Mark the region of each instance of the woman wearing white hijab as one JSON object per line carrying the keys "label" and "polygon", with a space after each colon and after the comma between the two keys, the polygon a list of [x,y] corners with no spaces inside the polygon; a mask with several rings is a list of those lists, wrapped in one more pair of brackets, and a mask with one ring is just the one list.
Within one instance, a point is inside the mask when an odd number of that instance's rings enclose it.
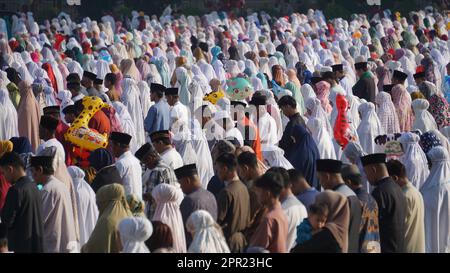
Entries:
{"label": "woman wearing white hijab", "polygon": [[0,90],[0,106],[1,110],[0,121],[0,140],[7,140],[13,137],[19,136],[18,127],[18,118],[17,111],[10,99],[8,89],[1,87]]}
{"label": "woman wearing white hijab", "polygon": [[230,253],[230,250],[227,244],[223,234],[220,226],[215,222],[210,213],[204,210],[197,210],[190,215],[186,223],[186,229],[191,233],[193,238],[192,242],[189,247],[188,252],[191,253]]}
{"label": "woman wearing white hijab", "polygon": [[429,171],[427,167],[428,163],[426,156],[419,144],[420,137],[413,133],[408,132],[403,134],[398,140],[401,144],[404,152],[402,156],[398,159],[405,165],[407,177],[416,188],[419,190],[429,175]]}
{"label": "woman wearing white hijab", "polygon": [[265,164],[270,167],[282,167],[288,170],[294,168],[290,162],[285,158],[284,154],[284,150],[275,145],[268,145],[262,147],[262,152]]}
{"label": "woman wearing white hijab", "polygon": [[173,242],[173,247],[176,253],[186,253],[186,242],[185,238],[184,225],[179,207],[183,199],[183,193],[180,188],[172,185],[166,184],[159,184],[154,188],[152,192],[152,196],[156,203],[156,207],[154,215],[152,221],[160,221],[169,226],[172,232]]}
{"label": "woman wearing white hijab", "polygon": [[431,113],[427,110],[429,107],[429,103],[427,100],[423,99],[417,99],[412,102],[412,106],[415,116],[414,122],[412,128],[412,130],[419,130],[422,132],[427,132],[431,130],[437,129],[437,125]]}
{"label": "woman wearing white hijab", "polygon": [[390,94],[382,91],[376,95],[377,114],[384,131],[387,134],[391,134],[400,133],[399,123],[395,107],[392,101]]}
{"label": "woman wearing white hijab", "polygon": [[85,172],[78,167],[74,166],[68,167],[68,171],[72,179],[77,199],[78,219],[79,228],[80,236],[80,246],[83,246],[88,240],[90,236],[96,225],[99,214],[98,208],[96,202],[96,196],[92,188],[85,180]]}
{"label": "woman wearing white hijab", "polygon": [[312,118],[307,121],[307,126],[317,146],[319,153],[321,159],[332,159],[336,160],[336,154],[333,146],[332,139],[326,130],[322,119],[316,118]]}
{"label": "woman wearing white hijab", "polygon": [[104,60],[101,59],[96,62],[96,74],[98,79],[104,79],[106,75],[107,74],[111,72],[108,62],[107,62]]}
{"label": "woman wearing white hijab", "polygon": [[142,107],[142,113],[143,119],[145,119],[151,106],[153,105],[153,103],[150,98],[150,89],[146,81],[139,81],[138,84],[138,88],[140,92],[139,91],[141,105]]}
{"label": "woman wearing white hijab", "polygon": [[385,134],[379,120],[375,112],[375,107],[373,103],[369,102],[365,102],[359,106],[358,110],[361,114],[362,119],[360,124],[358,127],[357,131],[361,146],[365,152],[369,154],[376,153],[376,145],[374,139],[379,135]]}
{"label": "woman wearing white hijab", "polygon": [[133,154],[140,146],[137,145],[136,139],[136,133],[135,124],[132,118],[129,113],[127,108],[123,103],[119,102],[113,102],[112,105],[115,110],[122,129],[122,132],[130,135],[132,138],[130,142],[130,150],[131,150]]}
{"label": "woman wearing white hijab", "polygon": [[333,129],[328,118],[327,119],[327,114],[321,105],[321,103],[319,99],[315,98],[310,98],[305,101],[305,106],[307,110],[307,114],[308,119],[315,118],[323,119],[322,120],[325,128],[329,135],[332,136],[334,135]]}
{"label": "woman wearing white hijab", "polygon": [[141,104],[140,99],[140,93],[136,83],[132,78],[124,78],[122,82],[122,87],[123,93],[122,91],[121,99],[122,103],[126,106],[135,126],[136,146],[139,147],[143,145],[146,142],[145,137],[145,132],[143,122],[143,113]]}
{"label": "woman wearing white hijab", "polygon": [[450,160],[448,152],[441,146],[438,146],[431,149],[427,154],[431,162],[430,174],[420,190],[424,199],[425,211],[425,235],[426,253],[450,253],[450,193]]}
{"label": "woman wearing white hijab", "polygon": [[141,217],[129,217],[122,219],[118,226],[118,230],[120,234],[120,237],[123,248],[121,253],[151,253],[145,244],[145,240],[149,239],[153,232],[153,227],[151,223],[147,218]]}

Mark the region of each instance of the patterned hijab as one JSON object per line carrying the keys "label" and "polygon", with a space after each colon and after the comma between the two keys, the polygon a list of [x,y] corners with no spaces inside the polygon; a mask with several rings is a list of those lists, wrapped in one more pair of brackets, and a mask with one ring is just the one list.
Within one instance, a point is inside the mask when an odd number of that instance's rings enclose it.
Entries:
{"label": "patterned hijab", "polygon": [[392,100],[397,112],[399,122],[400,130],[401,132],[405,132],[410,131],[413,123],[414,119],[411,106],[412,100],[411,102],[411,97],[404,86],[400,84],[398,84],[393,87],[392,92]]}
{"label": "patterned hijab", "polygon": [[381,124],[386,134],[390,134],[399,133],[400,131],[399,123],[397,114],[393,103],[390,94],[383,92],[379,92],[376,97],[377,111],[376,111]]}

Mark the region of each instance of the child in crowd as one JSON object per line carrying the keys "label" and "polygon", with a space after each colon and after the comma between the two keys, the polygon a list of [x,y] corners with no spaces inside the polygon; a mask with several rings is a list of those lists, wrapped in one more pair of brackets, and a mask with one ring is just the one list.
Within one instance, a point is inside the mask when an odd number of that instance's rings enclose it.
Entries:
{"label": "child in crowd", "polygon": [[324,204],[312,204],[309,208],[308,216],[297,228],[297,237],[296,241],[298,245],[302,244],[307,241],[311,239],[313,235],[320,231],[325,226],[328,215],[328,207]]}

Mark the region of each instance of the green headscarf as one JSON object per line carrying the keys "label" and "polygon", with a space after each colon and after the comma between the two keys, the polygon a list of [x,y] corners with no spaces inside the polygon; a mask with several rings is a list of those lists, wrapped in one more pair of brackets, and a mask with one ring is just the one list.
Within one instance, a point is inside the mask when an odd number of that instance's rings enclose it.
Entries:
{"label": "green headscarf", "polygon": [[297,108],[301,115],[302,115],[307,111],[305,107],[303,97],[301,92],[300,87],[298,87],[292,82],[288,82],[287,84],[286,82],[285,88],[292,92],[293,96],[295,99],[297,103]]}

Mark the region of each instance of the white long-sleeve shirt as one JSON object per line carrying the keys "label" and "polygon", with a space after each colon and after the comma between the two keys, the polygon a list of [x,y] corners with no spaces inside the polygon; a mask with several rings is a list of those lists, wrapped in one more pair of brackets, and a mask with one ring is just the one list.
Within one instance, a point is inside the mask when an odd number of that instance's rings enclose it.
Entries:
{"label": "white long-sleeve shirt", "polygon": [[142,169],[139,160],[130,152],[132,151],[127,151],[119,157],[115,165],[119,173],[122,180],[126,195],[135,194],[138,198],[142,199]]}

